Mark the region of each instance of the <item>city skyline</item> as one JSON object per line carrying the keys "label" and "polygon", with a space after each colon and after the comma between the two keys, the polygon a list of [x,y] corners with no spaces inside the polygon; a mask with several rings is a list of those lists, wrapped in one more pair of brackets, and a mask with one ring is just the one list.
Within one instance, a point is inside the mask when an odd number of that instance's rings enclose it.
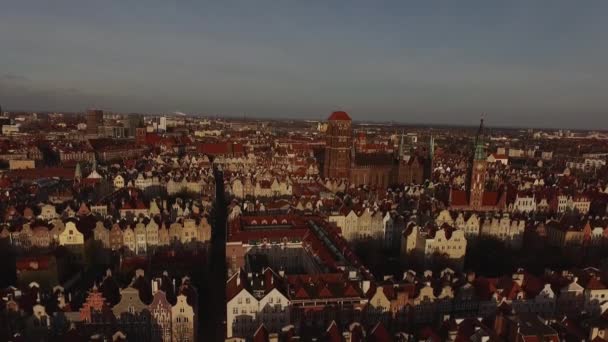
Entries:
{"label": "city skyline", "polygon": [[596,129],[608,126],[604,96],[608,77],[603,62],[608,56],[600,35],[608,28],[602,17],[608,5],[599,1],[580,4],[565,1],[513,2],[499,6],[479,1],[468,1],[457,5],[434,2],[384,2],[375,6],[361,2],[337,2],[329,6],[317,2],[276,6],[268,2],[230,6],[182,2],[178,7],[153,1],[145,7],[115,2],[85,5],[72,1],[61,1],[50,4],[38,1],[23,1],[9,6],[0,14],[1,65],[8,66],[0,71],[0,101],[6,110],[79,111],[95,106],[123,112],[181,112],[217,115],[280,118],[321,119],[329,112],[340,109],[350,112],[354,120],[392,121],[415,124],[452,124],[475,125],[481,113],[488,113],[494,126]]}

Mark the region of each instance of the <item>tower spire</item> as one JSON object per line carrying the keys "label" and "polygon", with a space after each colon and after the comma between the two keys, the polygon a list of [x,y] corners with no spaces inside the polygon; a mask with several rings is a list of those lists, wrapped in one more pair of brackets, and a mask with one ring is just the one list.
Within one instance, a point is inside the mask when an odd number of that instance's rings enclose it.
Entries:
{"label": "tower spire", "polygon": [[404,149],[404,135],[403,130],[401,133],[399,147],[398,154],[399,152],[398,158],[400,161],[403,157]]}
{"label": "tower spire", "polygon": [[474,149],[474,159],[477,160],[482,160],[486,158],[485,153],[485,147],[483,135],[484,126],[483,128],[484,120],[484,116],[483,113],[480,119],[480,124],[476,135]]}
{"label": "tower spire", "polygon": [[432,132],[430,136],[429,147],[429,156],[431,160],[433,159],[435,150],[434,135],[433,137]]}
{"label": "tower spire", "polygon": [[475,146],[477,145],[480,138],[483,134],[483,132],[484,126],[483,128],[484,122],[485,114],[482,114],[480,118],[480,124],[476,134],[475,141]]}

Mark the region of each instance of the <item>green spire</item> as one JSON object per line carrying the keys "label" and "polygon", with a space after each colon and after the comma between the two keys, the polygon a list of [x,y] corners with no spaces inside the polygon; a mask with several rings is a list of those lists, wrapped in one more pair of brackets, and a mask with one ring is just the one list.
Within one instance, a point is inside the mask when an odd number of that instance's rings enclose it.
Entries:
{"label": "green spire", "polygon": [[404,136],[403,131],[401,134],[399,148],[399,154],[398,156],[400,160],[403,156],[404,150]]}
{"label": "green spire", "polygon": [[429,156],[431,160],[434,158],[435,147],[434,138],[432,134],[431,133],[429,144]]}
{"label": "green spire", "polygon": [[486,158],[484,138],[484,116],[483,114],[480,120],[480,125],[478,129],[477,134],[475,138],[474,151],[474,159],[477,160],[485,160]]}
{"label": "green spire", "polygon": [[475,157],[474,155],[475,160],[485,160],[486,158],[485,145],[483,140],[483,136],[479,136],[478,139],[477,143],[475,147]]}

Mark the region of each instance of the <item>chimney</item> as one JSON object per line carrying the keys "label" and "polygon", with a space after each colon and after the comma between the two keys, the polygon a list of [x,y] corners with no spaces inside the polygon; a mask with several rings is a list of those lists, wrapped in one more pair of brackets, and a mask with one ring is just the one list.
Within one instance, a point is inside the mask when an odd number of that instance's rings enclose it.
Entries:
{"label": "chimney", "polygon": [[236,281],[236,285],[239,286],[240,286],[241,281],[240,276],[240,274],[237,274]]}
{"label": "chimney", "polygon": [[152,295],[154,295],[158,292],[159,282],[157,279],[153,279],[152,281],[151,279]]}
{"label": "chimney", "polygon": [[284,277],[285,275],[285,271],[284,270],[280,270],[279,272],[279,276]]}
{"label": "chimney", "polygon": [[278,334],[276,333],[271,333],[270,335],[269,333],[268,340],[270,342],[278,342],[279,340]]}

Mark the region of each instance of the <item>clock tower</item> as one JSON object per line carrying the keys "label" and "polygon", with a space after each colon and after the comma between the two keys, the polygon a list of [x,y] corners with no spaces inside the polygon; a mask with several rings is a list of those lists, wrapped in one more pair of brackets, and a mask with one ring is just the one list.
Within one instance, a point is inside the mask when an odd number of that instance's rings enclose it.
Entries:
{"label": "clock tower", "polygon": [[485,191],[486,169],[486,158],[485,145],[482,137],[480,134],[476,140],[469,188],[469,204],[472,210],[479,210],[483,205],[483,196]]}

